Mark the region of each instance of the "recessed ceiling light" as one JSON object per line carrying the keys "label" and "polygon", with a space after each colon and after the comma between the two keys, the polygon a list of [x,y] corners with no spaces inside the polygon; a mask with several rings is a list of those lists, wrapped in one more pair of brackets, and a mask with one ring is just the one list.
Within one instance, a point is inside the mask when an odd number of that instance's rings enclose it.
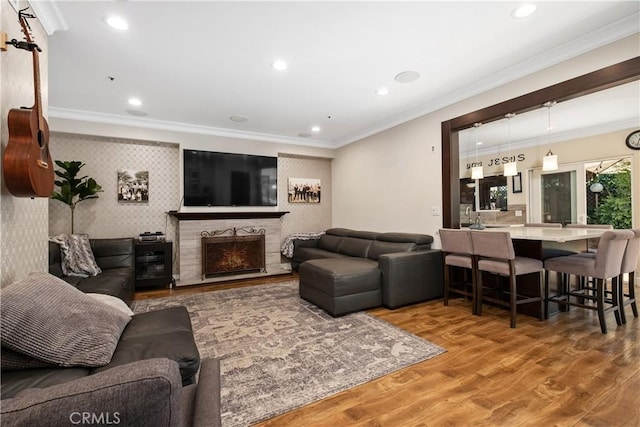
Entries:
{"label": "recessed ceiling light", "polygon": [[384,96],[388,94],[389,94],[389,92],[388,88],[384,87],[380,88],[375,92],[375,93],[380,96]]}
{"label": "recessed ceiling light", "polygon": [[106,18],[105,21],[108,25],[115,29],[123,31],[128,29],[129,27],[127,22],[122,18],[118,16],[113,15]]}
{"label": "recessed ceiling light", "polygon": [[477,142],[476,145],[478,145],[478,146],[483,144],[483,142]]}
{"label": "recessed ceiling light", "polygon": [[248,121],[248,117],[243,115],[233,115],[229,117],[230,120],[239,123],[243,123],[247,121]]}
{"label": "recessed ceiling light", "polygon": [[318,126],[313,126],[311,129],[312,132],[318,132],[322,129]]}
{"label": "recessed ceiling light", "polygon": [[135,116],[142,117],[148,116],[148,113],[138,110],[126,110],[126,112],[130,114]]}
{"label": "recessed ceiling light", "polygon": [[272,68],[273,68],[276,70],[282,71],[287,69],[288,67],[287,63],[281,60],[276,60],[271,64]]}
{"label": "recessed ceiling light", "polygon": [[420,77],[419,73],[415,71],[405,71],[396,75],[394,79],[396,82],[403,83],[408,83],[412,82],[416,80]]}
{"label": "recessed ceiling light", "polygon": [[515,9],[511,12],[511,16],[514,18],[522,18],[527,17],[534,13],[536,9],[537,8],[535,4],[529,4],[531,3],[527,4],[524,4]]}
{"label": "recessed ceiling light", "polygon": [[128,103],[133,106],[140,106],[142,105],[142,101],[140,99],[133,97],[131,98],[129,98]]}

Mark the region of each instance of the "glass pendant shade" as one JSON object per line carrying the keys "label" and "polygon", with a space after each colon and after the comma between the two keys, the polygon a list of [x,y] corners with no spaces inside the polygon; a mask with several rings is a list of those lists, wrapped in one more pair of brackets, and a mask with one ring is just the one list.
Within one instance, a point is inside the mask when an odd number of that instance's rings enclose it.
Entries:
{"label": "glass pendant shade", "polygon": [[[547,154],[543,158],[543,162],[542,171],[552,171],[558,169],[558,160],[557,155],[555,155],[549,150]],[[551,121],[551,109],[556,103],[556,101],[548,101],[543,104],[544,107],[547,107],[547,113],[548,121],[547,126],[547,132],[548,144],[551,144],[551,128],[552,130]]]}
{"label": "glass pendant shade", "polygon": [[503,175],[506,176],[513,176],[517,175],[517,166],[516,162],[510,162],[504,164],[504,171]]}
{"label": "glass pendant shade", "polygon": [[550,171],[557,170],[558,168],[558,162],[557,155],[554,155],[550,150],[543,158],[543,165],[542,170],[545,171]]}
{"label": "glass pendant shade", "polygon": [[603,191],[604,187],[602,183],[598,182],[591,184],[590,189],[591,192],[595,193],[599,193]]}

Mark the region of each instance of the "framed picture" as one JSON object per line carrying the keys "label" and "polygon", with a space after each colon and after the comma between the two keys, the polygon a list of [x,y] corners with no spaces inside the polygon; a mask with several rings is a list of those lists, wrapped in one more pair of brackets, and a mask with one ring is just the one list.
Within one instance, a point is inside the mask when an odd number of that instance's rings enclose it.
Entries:
{"label": "framed picture", "polygon": [[288,203],[320,203],[321,197],[321,183],[320,179],[296,178],[288,178]]}
{"label": "framed picture", "polygon": [[149,171],[125,170],[118,170],[117,177],[118,182],[117,187],[118,192],[117,199],[119,203],[148,203],[149,197]]}
{"label": "framed picture", "polygon": [[517,175],[512,176],[512,189],[513,193],[522,193],[522,176],[520,171]]}

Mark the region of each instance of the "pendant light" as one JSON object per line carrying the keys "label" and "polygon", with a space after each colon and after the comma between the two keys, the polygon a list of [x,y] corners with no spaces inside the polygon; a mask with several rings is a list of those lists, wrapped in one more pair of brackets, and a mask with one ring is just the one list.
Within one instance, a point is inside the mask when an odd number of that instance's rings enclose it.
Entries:
{"label": "pendant light", "polygon": [[472,173],[471,178],[475,180],[476,179],[480,179],[484,178],[483,168],[482,164],[478,165],[478,135],[479,127],[483,124],[479,123],[475,123],[474,125],[475,129],[475,143],[476,157],[476,161],[475,163],[477,166],[472,167]]}
{"label": "pendant light", "polygon": [[[552,171],[558,169],[558,161],[557,156],[552,153],[551,148],[543,158],[543,164],[542,171]],[[548,125],[547,129],[548,131],[548,135],[547,139],[550,146],[551,144],[551,109],[556,103],[556,101],[548,101],[543,104],[544,107],[547,107],[548,111]]]}
{"label": "pendant light", "polygon": [[[515,160],[504,164],[504,168],[503,175],[506,176],[513,176],[517,175],[517,165]],[[510,143],[511,139],[511,119],[516,115],[513,113],[509,113],[504,116],[507,118],[508,128],[508,156],[510,159],[511,155]]]}

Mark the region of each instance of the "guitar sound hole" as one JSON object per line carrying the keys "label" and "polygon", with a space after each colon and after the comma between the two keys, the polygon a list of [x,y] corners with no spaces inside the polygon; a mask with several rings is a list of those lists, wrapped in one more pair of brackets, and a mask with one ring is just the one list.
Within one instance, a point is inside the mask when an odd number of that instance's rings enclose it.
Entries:
{"label": "guitar sound hole", "polygon": [[37,138],[37,140],[38,144],[41,149],[45,147],[46,143],[44,136],[42,131],[38,131]]}

